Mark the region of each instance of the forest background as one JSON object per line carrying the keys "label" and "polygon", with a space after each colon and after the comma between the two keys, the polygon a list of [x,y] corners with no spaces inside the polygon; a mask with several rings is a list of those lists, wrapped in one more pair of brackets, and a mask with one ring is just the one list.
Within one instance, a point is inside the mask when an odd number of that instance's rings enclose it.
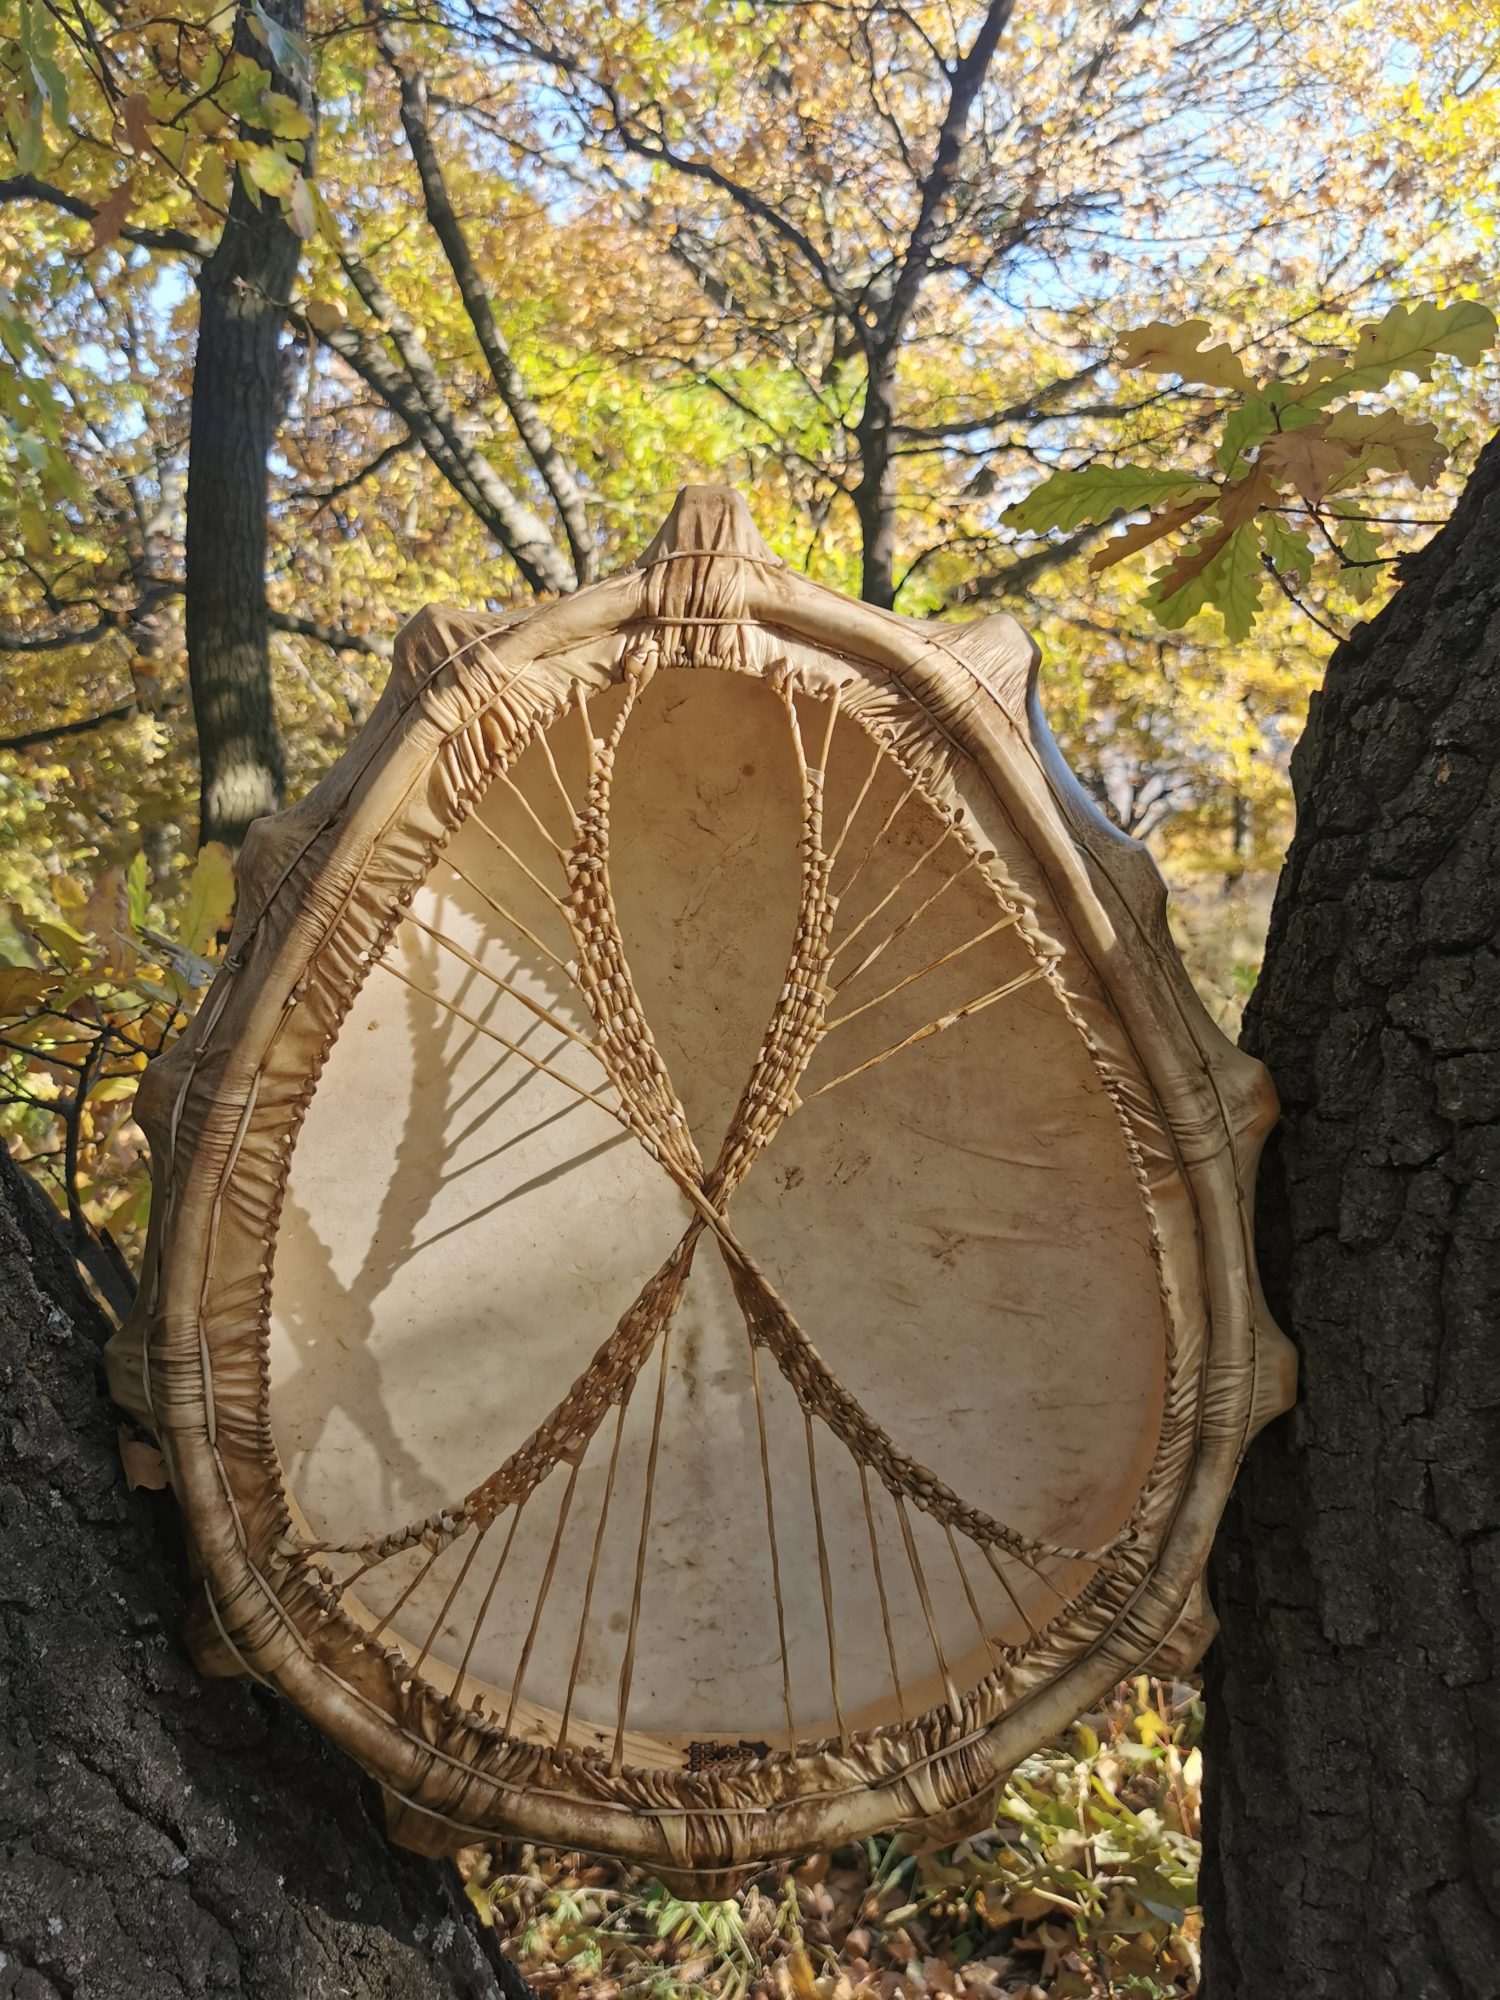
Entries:
{"label": "forest background", "polygon": [[[379,689],[399,622],[433,599],[502,608],[568,589],[630,559],[689,479],[735,483],[778,554],[827,583],[919,618],[1012,610],[1043,646],[1042,700],[1071,764],[1118,823],[1149,842],[1174,886],[1177,927],[1208,1004],[1231,1028],[1250,986],[1291,815],[1287,760],[1333,639],[1384,600],[1395,563],[1443,520],[1500,408],[1483,302],[1499,293],[1500,19],[1479,0],[1400,10],[1385,0],[1032,0],[981,7],[791,0],[784,4],[410,4],[349,0],[9,0],[0,14],[0,426],[0,1009],[10,1018],[4,1133],[86,1230],[132,1254],[148,1198],[130,1102],[139,1066],[209,977],[244,822],[305,789],[353,737]],[[212,329],[237,316],[267,330],[275,365],[257,413],[274,431],[261,547],[202,465],[189,494],[189,435]],[[1182,1806],[1191,1691],[1142,1688],[1103,1732],[1151,1753]],[[230,403],[258,386],[222,365],[213,379]]]}

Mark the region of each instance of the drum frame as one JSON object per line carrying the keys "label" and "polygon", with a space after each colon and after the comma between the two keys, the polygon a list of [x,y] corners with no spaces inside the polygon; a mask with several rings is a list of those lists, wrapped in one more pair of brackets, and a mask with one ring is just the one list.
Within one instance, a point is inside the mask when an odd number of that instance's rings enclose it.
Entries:
{"label": "drum frame", "polygon": [[[1063,763],[1036,702],[1037,649],[1009,617],[935,626],[856,604],[795,574],[765,549],[737,495],[690,487],[637,565],[570,598],[504,619],[426,611],[402,631],[387,689],[355,746],[298,807],[253,827],[241,860],[239,909],[224,965],[189,1029],[144,1079],[138,1112],[152,1145],[155,1198],[140,1304],[107,1351],[113,1394],[159,1438],[201,1578],[188,1639],[204,1671],[251,1675],[289,1699],[382,1784],[396,1839],[433,1854],[505,1833],[620,1856],[703,1894],[720,1893],[766,1862],[899,1827],[947,1842],[988,1822],[1003,1774],[1134,1670],[1195,1655],[1212,1631],[1200,1580],[1217,1520],[1248,1442],[1295,1394],[1294,1350],[1269,1318],[1254,1270],[1252,1202],[1257,1157],[1277,1108],[1266,1071],[1224,1039],[1193,992],[1165,927],[1165,891],[1148,854],[1105,821]],[[979,780],[993,793],[1066,929],[1059,973],[1131,1134],[1172,1308],[1167,1390],[1158,1449],[1127,1533],[1078,1598],[961,1702],[900,1727],[698,1769],[613,1768],[597,1749],[546,1750],[457,1703],[357,1622],[297,1531],[270,1432],[266,1362],[272,1246],[296,1131],[346,1009],[443,845],[501,767],[554,718],[573,685],[601,688],[664,665],[792,676],[813,693],[861,680],[866,725],[942,805]]]}

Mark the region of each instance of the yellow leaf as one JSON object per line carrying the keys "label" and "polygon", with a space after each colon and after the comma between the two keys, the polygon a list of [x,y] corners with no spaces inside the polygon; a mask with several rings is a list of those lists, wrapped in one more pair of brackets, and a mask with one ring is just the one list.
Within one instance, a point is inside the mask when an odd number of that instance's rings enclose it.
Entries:
{"label": "yellow leaf", "polygon": [[249,148],[246,170],[253,185],[264,192],[282,198],[292,192],[295,184],[301,177],[295,164],[286,154],[273,147],[256,146]]}
{"label": "yellow leaf", "polygon": [[1178,375],[1186,382],[1233,389],[1247,389],[1253,386],[1241,363],[1224,342],[1203,350],[1201,343],[1212,330],[1208,321],[1196,318],[1178,326],[1156,320],[1122,334],[1116,347],[1122,367]]}
{"label": "yellow leaf", "polygon": [[210,210],[219,215],[227,213],[230,197],[230,186],[228,166],[223,153],[216,148],[210,148],[205,152],[196,178],[195,187],[198,197]]}
{"label": "yellow leaf", "polygon": [[311,197],[309,184],[304,176],[298,172],[284,204],[287,215],[296,234],[305,241],[311,239],[317,232],[317,220]]}
{"label": "yellow leaf", "polygon": [[821,2000],[811,1962],[805,1949],[799,1946],[793,1950],[786,1961],[791,1990],[798,2000]]}
{"label": "yellow leaf", "polygon": [[201,954],[228,925],[234,902],[234,874],[232,857],[225,844],[215,841],[206,844],[199,853],[189,883],[180,929],[180,942],[190,953]]}

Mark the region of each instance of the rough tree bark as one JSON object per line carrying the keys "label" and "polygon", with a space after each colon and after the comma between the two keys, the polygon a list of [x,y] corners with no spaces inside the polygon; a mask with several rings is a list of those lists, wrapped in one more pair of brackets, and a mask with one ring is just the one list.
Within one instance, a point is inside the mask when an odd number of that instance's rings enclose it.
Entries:
{"label": "rough tree bark", "polygon": [[1500,438],[1488,445],[1450,525],[1408,563],[1392,603],[1336,650],[1294,765],[1299,825],[1278,894],[1262,981],[1247,1016],[1245,1043],[1272,1067],[1285,1111],[1261,1184],[1261,1260],[1272,1305],[1302,1350],[1301,1403],[1252,1449],[1218,1542],[1211,1580],[1223,1627],[1209,1673],[1205,1880],[1207,2000],[1495,2000],[1500,1993],[1500,858]]}
{"label": "rough tree bark", "polygon": [[187,1587],[171,1504],[163,1495],[127,1494],[97,1352],[106,1330],[76,1280],[44,1201],[0,1151],[0,1766],[0,2000],[508,2000],[524,2000],[527,1989],[473,1920],[455,1873],[389,1848],[372,1787],[285,1707],[244,1683],[208,1682],[196,1674],[177,1638]]}
{"label": "rough tree bark", "polygon": [[[200,272],[198,337],[192,387],[185,537],[185,628],[200,765],[200,841],[218,839],[237,846],[252,820],[284,804],[285,756],[274,716],[266,585],[268,456],[285,402],[280,339],[302,246],[276,200],[266,195],[253,204],[237,174],[221,239]],[[251,34],[243,6],[236,22],[235,47],[272,72],[273,88],[313,109],[306,87],[277,68],[268,49]],[[305,25],[305,0],[270,0],[265,10],[280,27],[300,35]]]}

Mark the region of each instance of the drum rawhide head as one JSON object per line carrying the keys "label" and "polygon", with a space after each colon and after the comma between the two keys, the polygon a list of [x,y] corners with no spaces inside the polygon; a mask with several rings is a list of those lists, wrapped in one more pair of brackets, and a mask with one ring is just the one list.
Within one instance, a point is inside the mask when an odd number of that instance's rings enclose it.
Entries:
{"label": "drum rawhide head", "polygon": [[932,624],[846,600],[775,559],[730,491],[690,487],[635,566],[570,598],[507,617],[428,609],[401,632],[389,685],[354,747],[297,807],[250,829],[227,958],[192,1025],[141,1087],[157,1190],[140,1308],[110,1349],[114,1392],[160,1439],[200,1575],[189,1639],[207,1672],[250,1674],[282,1694],[381,1782],[397,1839],[435,1854],[503,1833],[617,1856],[712,1895],[771,1861],[896,1828],[947,1843],[987,1822],[1003,1774],[1133,1670],[1190,1657],[1209,1629],[1199,1581],[1218,1515],[1249,1437],[1292,1398],[1292,1349],[1268,1319],[1253,1270],[1250,1193],[1275,1101],[1263,1069],[1226,1042],[1195,998],[1169,939],[1154,865],[1095,811],[1054,749],[1034,700],[1035,648],[1009,617]]}

